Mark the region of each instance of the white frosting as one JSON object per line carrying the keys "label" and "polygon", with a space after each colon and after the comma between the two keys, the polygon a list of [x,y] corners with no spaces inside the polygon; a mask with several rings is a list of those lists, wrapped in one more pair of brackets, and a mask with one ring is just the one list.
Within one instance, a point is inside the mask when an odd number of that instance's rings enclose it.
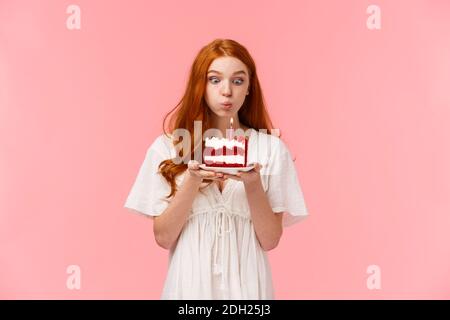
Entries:
{"label": "white frosting", "polygon": [[245,157],[240,155],[232,155],[230,156],[204,156],[205,163],[206,162],[219,162],[227,164],[231,163],[244,164],[245,162]]}
{"label": "white frosting", "polygon": [[205,147],[212,147],[215,149],[219,149],[223,147],[224,145],[228,148],[231,149],[235,146],[245,149],[245,144],[242,140],[242,142],[235,140],[230,140],[223,138],[212,137],[212,138],[207,137],[205,140]]}

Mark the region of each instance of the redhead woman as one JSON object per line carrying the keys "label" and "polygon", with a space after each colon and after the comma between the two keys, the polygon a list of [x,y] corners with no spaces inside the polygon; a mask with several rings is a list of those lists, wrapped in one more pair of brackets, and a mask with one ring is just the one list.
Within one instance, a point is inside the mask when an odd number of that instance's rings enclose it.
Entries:
{"label": "redhead woman", "polygon": [[[254,61],[246,48],[237,42],[229,39],[216,39],[201,49],[193,63],[184,96],[174,109],[169,112],[164,120],[163,127],[164,132],[153,141],[148,150],[125,204],[126,208],[152,218],[155,239],[159,246],[169,251],[169,264],[161,299],[275,299],[267,252],[277,247],[284,228],[304,219],[308,214],[293,159],[287,146],[275,132],[265,105]],[[225,136],[231,118],[235,128],[244,133],[248,140],[247,161],[254,164],[253,170],[232,173],[215,171],[201,166],[201,159],[194,156],[204,145],[204,135],[207,130],[214,129]],[[179,131],[185,135],[182,139],[186,148],[179,152]],[[195,132],[195,123],[201,123],[200,140]]]}

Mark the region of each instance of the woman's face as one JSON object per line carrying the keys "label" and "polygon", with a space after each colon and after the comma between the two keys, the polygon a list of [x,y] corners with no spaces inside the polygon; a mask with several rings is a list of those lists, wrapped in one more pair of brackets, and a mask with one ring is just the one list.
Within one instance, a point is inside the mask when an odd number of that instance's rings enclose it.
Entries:
{"label": "woman's face", "polygon": [[[249,76],[247,67],[239,59],[232,57],[221,57],[214,60],[209,67],[207,75],[206,95],[205,99],[209,107],[216,116],[228,118],[236,114],[243,104],[249,88]],[[229,105],[224,104],[229,103]]]}

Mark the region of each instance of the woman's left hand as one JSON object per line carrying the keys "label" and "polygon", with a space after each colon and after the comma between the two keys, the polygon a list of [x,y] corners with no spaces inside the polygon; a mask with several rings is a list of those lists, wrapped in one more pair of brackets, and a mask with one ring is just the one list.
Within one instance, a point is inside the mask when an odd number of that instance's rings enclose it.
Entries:
{"label": "woman's left hand", "polygon": [[232,174],[224,174],[223,178],[226,179],[228,178],[236,180],[241,181],[245,184],[249,184],[260,181],[260,174],[261,166],[259,163],[255,163],[255,167],[251,170],[246,172],[242,171],[241,171],[234,175]]}

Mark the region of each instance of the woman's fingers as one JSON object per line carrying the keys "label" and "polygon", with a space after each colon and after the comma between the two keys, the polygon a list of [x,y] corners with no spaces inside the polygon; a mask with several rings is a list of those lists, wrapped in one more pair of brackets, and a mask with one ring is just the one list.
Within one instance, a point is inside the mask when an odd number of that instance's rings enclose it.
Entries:
{"label": "woman's fingers", "polygon": [[222,181],[226,179],[223,173],[219,172],[204,170],[199,167],[199,165],[198,161],[192,160],[191,159],[188,163],[188,168],[192,174],[203,179],[207,179],[216,180]]}
{"label": "woman's fingers", "polygon": [[199,169],[199,165],[198,161],[194,160],[190,160],[188,163],[188,168],[191,169],[195,170]]}
{"label": "woman's fingers", "polygon": [[200,174],[201,174],[205,177],[212,177],[217,178],[215,177],[220,177],[220,178],[224,176],[222,175],[224,174],[215,172],[211,172],[204,170],[200,170]]}
{"label": "woman's fingers", "polygon": [[199,170],[199,174],[204,178],[202,179],[209,179],[221,181],[225,180],[224,175],[223,173],[210,171],[206,170]]}
{"label": "woman's fingers", "polygon": [[250,164],[250,165],[254,165],[254,168],[250,171],[253,171],[260,172],[260,171],[262,167],[263,166],[259,163],[255,162]]}
{"label": "woman's fingers", "polygon": [[231,179],[240,181],[242,179],[239,176],[230,174],[225,174],[224,177],[224,179]]}

